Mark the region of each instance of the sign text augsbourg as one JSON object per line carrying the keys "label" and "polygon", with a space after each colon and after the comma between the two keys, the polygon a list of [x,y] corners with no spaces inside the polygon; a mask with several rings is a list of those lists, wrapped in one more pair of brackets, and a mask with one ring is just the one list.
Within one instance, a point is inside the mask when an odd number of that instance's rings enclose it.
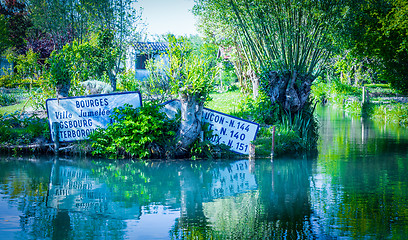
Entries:
{"label": "sign text augsbourg", "polygon": [[[142,106],[142,100],[139,92],[123,92],[125,93],[102,94],[77,97],[73,97],[58,99],[47,99],[46,104],[50,130],[52,129],[52,123],[58,123],[59,129],[59,142],[68,142],[88,139],[89,134],[93,132],[97,128],[106,128],[108,124],[112,121],[110,117],[114,108],[121,107],[128,104],[136,108]],[[52,140],[55,141],[54,131],[51,131]]]}

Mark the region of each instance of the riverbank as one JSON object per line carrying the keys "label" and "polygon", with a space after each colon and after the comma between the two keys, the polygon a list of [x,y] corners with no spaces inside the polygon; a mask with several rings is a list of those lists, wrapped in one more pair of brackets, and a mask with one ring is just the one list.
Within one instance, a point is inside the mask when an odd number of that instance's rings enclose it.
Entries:
{"label": "riverbank", "polygon": [[[55,154],[54,145],[50,138],[50,134],[46,111],[34,111],[30,105],[24,102],[19,104],[0,108],[1,133],[0,140],[0,152],[8,154]],[[363,104],[361,95],[355,93],[351,94],[337,94],[332,93],[326,95],[323,103],[332,105],[350,114],[380,121],[397,123],[405,127],[408,127],[408,98],[404,96],[397,96],[387,90],[370,87],[367,92],[368,100]],[[310,127],[297,118],[275,125],[275,136],[272,131],[272,125],[261,123],[256,139],[253,143],[255,147],[255,157],[260,158],[271,157],[272,145],[274,143],[274,155],[278,156],[294,154],[302,154],[314,151],[305,151],[308,142],[306,138],[300,137],[298,132]],[[211,94],[211,100],[206,103],[205,107],[221,112],[238,117],[257,122],[256,114],[262,115],[263,106],[249,100],[247,96],[237,90]],[[83,141],[72,143],[62,143],[60,151],[60,155],[78,155],[91,156],[92,148],[90,141]],[[242,155],[231,154],[229,157],[242,159]],[[10,109],[17,112],[9,113]],[[219,156],[218,152],[214,157]],[[294,127],[295,123],[299,125]]]}
{"label": "riverbank", "polygon": [[324,105],[329,104],[354,116],[372,119],[378,121],[396,123],[404,127],[408,127],[408,96],[403,95],[391,88],[390,84],[365,84],[359,87],[349,85],[334,81],[330,83],[325,83],[317,81],[312,87],[312,99]]}
{"label": "riverbank", "polygon": [[[8,154],[55,154],[55,149],[54,144],[51,140],[46,111],[34,111],[32,107],[24,103],[19,103],[15,105],[0,108],[0,120],[2,124],[0,128],[1,133],[0,140],[1,143],[0,152]],[[239,117],[239,110],[242,106],[242,101],[246,97],[237,90],[220,93],[215,93],[211,94],[211,101],[207,102],[206,107],[232,116]],[[257,136],[257,140],[254,142],[256,151],[255,157],[270,157],[271,153],[272,135],[268,126],[262,124]],[[92,156],[92,144],[88,141],[80,141],[82,142],[61,143],[60,155],[83,155]],[[276,152],[280,154],[287,148],[286,144],[282,144],[280,133],[277,140]],[[219,151],[209,147],[210,151],[216,151],[209,154],[216,158],[222,156]],[[232,153],[228,153],[228,158],[242,158],[243,155]],[[201,147],[197,150],[201,151],[208,146]],[[208,154],[203,154],[204,157],[208,157]],[[285,145],[284,149],[281,147]]]}

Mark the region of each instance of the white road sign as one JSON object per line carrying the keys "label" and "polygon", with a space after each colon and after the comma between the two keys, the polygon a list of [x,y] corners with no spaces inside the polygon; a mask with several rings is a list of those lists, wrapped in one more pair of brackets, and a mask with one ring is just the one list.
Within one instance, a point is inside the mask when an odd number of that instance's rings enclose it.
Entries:
{"label": "white road sign", "polygon": [[202,117],[202,121],[209,124],[209,130],[213,130],[213,135],[209,142],[216,144],[225,144],[229,146],[231,151],[243,154],[249,154],[249,145],[256,137],[259,128],[259,124],[242,119],[213,110],[204,108]]}
{"label": "white road sign", "polygon": [[[114,108],[123,106],[127,103],[135,108],[142,106],[142,100],[139,92],[126,92],[122,93],[118,93],[65,98],[59,99],[48,99],[46,102],[47,111],[49,122],[50,130],[52,130],[52,123],[56,121],[59,125],[59,142],[65,142],[83,140],[88,138],[89,134],[93,132],[97,128],[105,128],[112,121],[110,117]],[[51,131],[52,140],[55,141],[55,137],[53,131]]]}

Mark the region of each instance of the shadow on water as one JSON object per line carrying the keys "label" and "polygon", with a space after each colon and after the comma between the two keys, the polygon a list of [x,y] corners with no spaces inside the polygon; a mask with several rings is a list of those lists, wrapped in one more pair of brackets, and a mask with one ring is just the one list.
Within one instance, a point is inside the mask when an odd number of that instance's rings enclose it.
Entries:
{"label": "shadow on water", "polygon": [[340,112],[329,109],[318,109],[321,137],[318,156],[311,158],[278,158],[271,163],[270,159],[205,161],[116,161],[84,159],[47,159],[0,157],[0,234],[3,239],[193,239],[307,239],[402,238],[408,235],[408,179],[406,173],[408,169],[408,136],[405,131],[390,125],[352,118]]}

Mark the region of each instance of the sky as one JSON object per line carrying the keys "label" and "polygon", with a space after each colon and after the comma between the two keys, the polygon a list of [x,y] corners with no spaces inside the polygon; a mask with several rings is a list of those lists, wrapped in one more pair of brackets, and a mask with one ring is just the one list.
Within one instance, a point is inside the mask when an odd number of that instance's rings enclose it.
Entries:
{"label": "sky", "polygon": [[178,36],[188,36],[192,34],[198,34],[195,25],[195,19],[193,14],[192,9],[194,5],[194,0],[138,0],[136,4],[137,7],[143,7],[142,17],[147,24],[147,32],[151,35],[161,35],[167,33],[172,33]]}

